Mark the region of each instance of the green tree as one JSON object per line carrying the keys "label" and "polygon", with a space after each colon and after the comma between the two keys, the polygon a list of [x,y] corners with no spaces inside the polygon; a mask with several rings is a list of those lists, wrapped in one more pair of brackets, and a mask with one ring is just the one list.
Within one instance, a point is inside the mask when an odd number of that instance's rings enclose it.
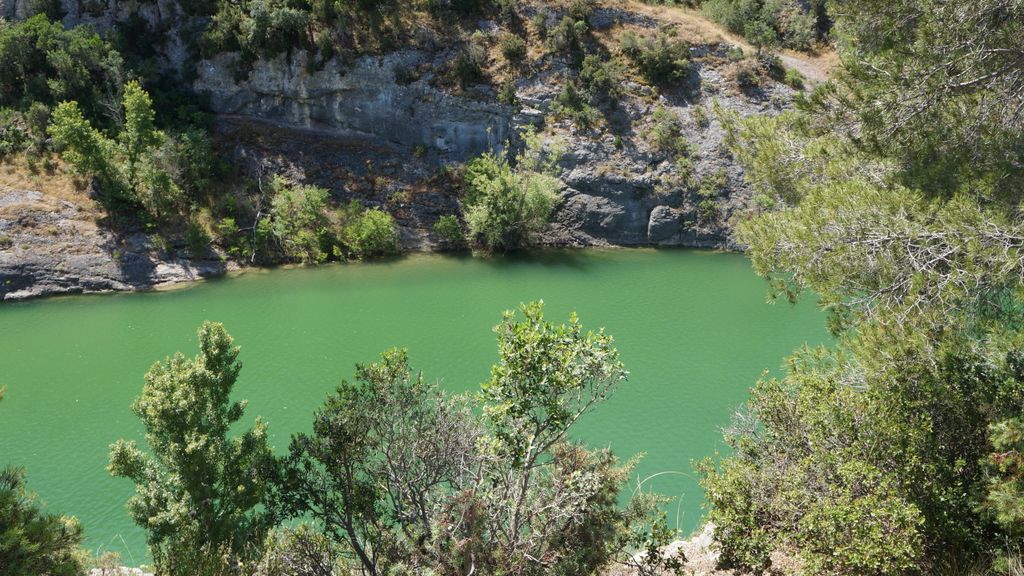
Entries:
{"label": "green tree", "polygon": [[61,102],[53,111],[49,128],[49,132],[55,143],[63,149],[63,157],[79,174],[100,176],[105,180],[116,181],[116,170],[111,160],[115,145],[86,120],[76,101]]}
{"label": "green tree", "polygon": [[128,181],[132,188],[138,189],[140,185],[139,180],[140,164],[150,150],[159,146],[164,142],[165,138],[164,134],[155,128],[155,113],[152,107],[152,100],[137,81],[131,81],[124,85],[123,101],[124,119],[124,126],[118,138],[122,150],[124,154]]}
{"label": "green tree", "polygon": [[[792,299],[812,291],[829,312],[830,327],[840,339],[833,350],[802,351],[789,360],[786,378],[761,382],[729,438],[735,452],[702,472],[726,562],[763,569],[773,548],[794,546],[814,574],[928,573],[944,560],[997,559],[1020,534],[1014,429],[1024,404],[1021,382],[1023,234],[1016,213],[1015,173],[1003,162],[1020,148],[993,107],[1016,110],[1019,60],[1006,60],[1009,35],[1020,23],[1011,6],[996,2],[956,6],[925,0],[891,6],[870,1],[845,3],[836,25],[843,35],[844,70],[838,83],[819,89],[801,101],[800,111],[771,118],[740,119],[720,112],[730,148],[767,208],[740,226],[737,238],[747,245],[756,271],[770,280],[770,296]],[[978,27],[992,32],[991,39],[978,36]],[[985,82],[969,82],[977,74],[986,76]]]}
{"label": "green tree", "polygon": [[833,124],[863,150],[899,161],[901,182],[933,196],[969,195],[981,203],[1004,202],[1014,207],[1020,200],[1024,175],[1020,169],[1024,153],[1024,131],[1019,130],[1024,113],[1024,62],[1019,53],[1020,39],[1024,33],[1024,5],[1003,0],[984,0],[962,3],[921,0],[893,3],[880,0],[854,0],[842,3],[841,15],[836,20],[836,34],[843,65],[832,97],[823,99],[817,111],[835,116]]}
{"label": "green tree", "polygon": [[[24,470],[12,467],[0,470],[0,568],[5,576],[80,576],[85,574],[80,546],[82,541],[82,531],[75,519],[45,513],[38,504],[35,495],[26,490]],[[0,401],[3,397],[5,389],[0,386]]]}
{"label": "green tree", "polygon": [[78,102],[85,117],[95,124],[107,127],[114,123],[116,106],[125,75],[122,58],[113,46],[104,40],[89,26],[79,26],[66,30],[60,22],[50,22],[43,13],[26,20],[0,27],[0,106],[28,110],[31,104],[39,102],[52,107],[63,101],[74,100]]}
{"label": "green tree", "polygon": [[346,544],[355,563],[372,576],[392,573],[390,567],[400,563],[409,568],[422,567],[432,533],[434,516],[462,475],[469,473],[465,459],[471,453],[476,435],[474,422],[464,402],[444,396],[433,383],[425,382],[421,374],[412,375],[404,350],[389,350],[378,363],[358,366],[355,383],[343,382],[315,415],[312,435],[297,435],[293,440],[278,504],[286,515],[309,514],[321,523],[332,541]]}
{"label": "green tree", "polygon": [[98,179],[104,199],[111,205],[125,204],[143,207],[149,215],[157,219],[164,219],[178,212],[183,204],[182,193],[175,172],[181,178],[194,176],[196,172],[180,169],[183,163],[173,146],[167,147],[167,136],[155,127],[151,98],[136,81],[125,84],[122,105],[125,117],[124,125],[116,140],[108,139],[83,116],[77,102],[73,101],[60,103],[53,112],[49,128],[49,132],[65,159],[80,174]]}
{"label": "green tree", "polygon": [[221,324],[205,322],[198,332],[201,353],[192,360],[179,354],[157,363],[148,371],[142,393],[131,408],[144,424],[146,441],[152,453],[143,452],[134,441],[120,440],[111,446],[109,471],[116,477],[130,478],[136,485],[137,494],[129,500],[128,509],[135,522],[147,531],[147,540],[159,574],[170,576],[203,576],[224,573],[258,557],[259,545],[271,522],[260,506],[269,480],[276,474],[276,463],[266,439],[266,426],[260,419],[240,436],[230,437],[228,432],[243,416],[245,403],[229,399],[241,367],[237,360],[239,350]]}
{"label": "green tree", "polygon": [[273,193],[269,218],[273,233],[283,254],[287,259],[304,263],[322,263],[329,257],[336,242],[336,237],[328,210],[329,192],[325,189],[312,186],[289,186],[281,177],[275,177],[271,183]]}
{"label": "green tree", "polygon": [[546,152],[536,134],[528,133],[523,136],[527,143],[526,148],[516,159],[516,168],[511,167],[505,154],[487,153],[469,162],[465,170],[466,191],[462,202],[468,230],[468,239],[472,245],[485,250],[513,250],[529,245],[537,233],[543,230],[558,199],[559,182],[556,176],[556,163],[562,152],[557,145]]}
{"label": "green tree", "polygon": [[350,249],[357,257],[362,258],[387,255],[396,253],[399,249],[398,235],[391,215],[383,210],[375,208],[361,211],[353,221],[344,228],[343,235]]}
{"label": "green tree", "polygon": [[[566,439],[571,425],[609,394],[626,376],[608,335],[584,332],[574,316],[566,326],[544,321],[540,302],[523,306],[523,320],[508,312],[498,328],[500,361],[492,370],[492,378],[476,397],[451,397],[410,370],[405,351],[389,350],[374,364],[358,366],[355,383],[343,382],[315,416],[312,434],[295,436],[275,501],[282,516],[312,516],[334,543],[348,547],[348,560],[367,574],[460,574],[579,575],[596,574],[614,561],[630,562],[632,548],[664,545],[675,535],[657,520],[658,497],[643,493],[621,508],[617,500],[636,460],[621,465],[609,450],[591,451]],[[664,561],[659,555],[644,565],[652,570],[679,567],[679,558]],[[478,400],[484,416],[472,407]]]}

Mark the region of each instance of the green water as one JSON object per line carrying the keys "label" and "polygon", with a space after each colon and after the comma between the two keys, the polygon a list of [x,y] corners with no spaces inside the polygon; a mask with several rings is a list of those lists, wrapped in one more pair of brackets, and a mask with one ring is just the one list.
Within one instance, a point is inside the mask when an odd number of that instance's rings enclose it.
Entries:
{"label": "green water", "polygon": [[826,340],[821,314],[808,302],[797,307],[764,304],[765,286],[740,255],[695,251],[611,250],[543,253],[529,257],[486,260],[437,256],[412,256],[394,262],[255,272],[168,292],[71,297],[0,305],[0,385],[7,384],[7,397],[0,405],[0,465],[11,463],[27,467],[29,484],[53,511],[78,516],[85,528],[89,548],[119,551],[128,564],[145,561],[144,537],[125,514],[124,503],[134,489],[129,481],[107,477],[107,446],[119,437],[141,437],[140,425],[128,409],[150,364],[174,351],[196,354],[195,329],[205,318],[224,322],[242,348],[243,369],[235,394],[250,401],[245,422],[260,414],[268,420],[275,445],[283,450],[291,432],[309,430],[312,411],[339,380],[351,376],[354,362],[368,361],[390,346],[408,347],[413,365],[454,392],[473,389],[486,378],[497,351],[492,329],[503,311],[529,299],[545,299],[548,318],[563,319],[575,309],[586,327],[604,326],[614,336],[631,377],[610,400],[580,422],[576,435],[594,446],[610,446],[622,457],[645,451],[639,475],[675,470],[650,481],[651,488],[679,498],[670,511],[683,530],[692,530],[700,519],[702,495],[692,476],[691,461],[722,449],[719,431],[763,369],[778,369],[784,356],[802,343]]}

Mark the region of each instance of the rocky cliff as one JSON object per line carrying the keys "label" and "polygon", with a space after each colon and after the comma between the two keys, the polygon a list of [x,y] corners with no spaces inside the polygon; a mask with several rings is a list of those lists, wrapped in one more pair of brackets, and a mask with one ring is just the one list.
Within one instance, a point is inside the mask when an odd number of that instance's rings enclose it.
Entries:
{"label": "rocky cliff", "polygon": [[[442,215],[459,212],[458,193],[438,177],[451,164],[516,142],[518,132],[527,125],[535,126],[548,142],[560,142],[567,151],[561,161],[562,198],[540,243],[559,246],[638,245],[737,248],[730,233],[738,217],[752,206],[752,194],[723,144],[724,132],[711,108],[715,105],[741,115],[775,113],[789,107],[794,91],[768,78],[757,87],[741,89],[735,80],[736,63],[729,40],[691,14],[626,2],[596,10],[590,19],[594,34],[611,52],[623,31],[669,31],[690,41],[691,76],[675,88],[658,90],[633,73],[627,74],[615,105],[603,110],[601,119],[584,128],[556,113],[555,103],[565,84],[579,72],[568,58],[554,54],[536,56],[512,75],[494,49],[489,56],[491,82],[453,88],[442,76],[459,47],[428,41],[430,47],[314,62],[306,52],[296,49],[273,58],[244,62],[233,52],[198,61],[186,39],[202,24],[184,16],[175,1],[62,0],[66,25],[85,23],[107,30],[134,16],[168,31],[159,38],[159,52],[169,73],[192,79],[193,90],[207,96],[210,107],[219,117],[215,134],[218,151],[254,179],[276,172],[295,182],[312,183],[330,189],[336,199],[387,209],[397,219],[405,249],[433,249],[439,245],[431,227]],[[225,266],[212,263],[194,264],[146,245],[145,236],[114,239],[130,248],[112,259],[111,238],[100,227],[89,242],[107,255],[106,260],[83,258],[59,264],[74,271],[61,275],[51,257],[39,256],[58,249],[25,231],[39,227],[24,217],[0,221],[0,231],[15,240],[0,248],[0,294],[7,298],[63,291],[134,289],[158,282],[220,272]],[[687,163],[657,146],[651,134],[668,117],[689,149]],[[497,98],[497,77],[514,78],[515,105],[500,104]],[[25,11],[23,0],[0,0],[0,15],[17,18]],[[480,33],[494,37],[502,31],[498,22],[480,21]],[[557,22],[559,9],[540,6],[540,16]],[[141,263],[124,262],[125,254],[137,255]],[[52,218],[61,218],[61,208],[55,206]],[[8,189],[7,196],[30,193]]]}

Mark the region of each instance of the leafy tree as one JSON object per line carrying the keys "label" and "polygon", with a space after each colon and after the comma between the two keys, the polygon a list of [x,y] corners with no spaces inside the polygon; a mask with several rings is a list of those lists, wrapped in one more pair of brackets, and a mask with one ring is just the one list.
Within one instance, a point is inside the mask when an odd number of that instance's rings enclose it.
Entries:
{"label": "leafy tree", "polygon": [[64,149],[63,157],[79,174],[100,176],[106,181],[116,181],[117,176],[116,167],[111,163],[115,145],[88,122],[83,115],[77,101],[61,102],[54,110],[49,128],[49,132],[55,143]]}
{"label": "leafy tree", "polygon": [[555,177],[557,161],[561,153],[557,145],[545,153],[536,134],[528,133],[525,137],[528,145],[516,159],[518,165],[513,169],[505,154],[487,153],[473,160],[466,166],[465,179],[467,186],[463,204],[470,243],[485,250],[512,250],[526,246],[532,241],[533,236],[544,228],[557,200],[559,184]]}
{"label": "leafy tree", "polygon": [[622,52],[635,64],[640,72],[649,82],[659,85],[667,85],[684,81],[690,73],[689,56],[689,46],[685,41],[674,38],[662,31],[653,36],[641,38],[631,31],[623,34],[621,41]]}
{"label": "leafy tree", "polygon": [[126,75],[121,57],[114,47],[99,37],[90,26],[78,26],[66,31],[60,22],[52,22],[42,13],[21,22],[0,26],[0,106],[27,110],[31,104],[38,102],[53,107],[62,101],[77,100],[85,118],[94,123],[106,127],[111,126],[117,117],[117,102]]}
{"label": "leafy tree", "polygon": [[139,188],[139,179],[140,165],[148,151],[161,145],[165,138],[162,132],[157,130],[155,124],[155,114],[152,107],[152,101],[148,95],[136,81],[130,81],[124,87],[123,103],[124,117],[124,126],[118,138],[125,157],[126,169],[129,184],[134,188]]}
{"label": "leafy tree", "polygon": [[273,234],[287,259],[307,263],[322,263],[328,258],[336,241],[328,211],[329,192],[325,189],[312,186],[288,186],[284,180],[276,176],[271,185],[273,195],[269,220]]}
{"label": "leafy tree", "polygon": [[[123,204],[142,206],[153,218],[162,219],[178,212],[183,202],[180,186],[175,174],[182,178],[195,175],[193,171],[179,169],[181,163],[173,146],[167,147],[168,137],[155,127],[151,98],[136,81],[131,81],[124,85],[123,94],[124,125],[116,139],[108,138],[98,130],[82,115],[78,103],[74,101],[60,103],[54,110],[49,128],[53,140],[62,150],[63,156],[79,174],[97,178],[107,202],[112,205]],[[183,148],[193,154],[194,150]]]}
{"label": "leafy tree", "polygon": [[[80,576],[85,574],[80,546],[82,541],[82,531],[75,519],[44,513],[37,504],[35,495],[26,490],[24,470],[12,467],[0,470],[0,568],[6,576]],[[4,388],[0,386],[0,401],[3,397]]]}
{"label": "leafy tree", "polygon": [[[355,383],[343,382],[315,416],[312,435],[295,436],[273,507],[284,516],[312,515],[333,543],[346,546],[348,559],[367,574],[535,574],[594,575],[614,561],[628,561],[631,546],[658,548],[675,535],[656,520],[657,498],[643,493],[623,509],[617,501],[635,461],[621,465],[609,451],[591,451],[567,441],[568,429],[626,377],[609,337],[601,333],[584,333],[574,316],[566,326],[544,321],[540,302],[523,306],[523,320],[508,312],[498,328],[500,360],[477,398],[484,414],[472,409],[474,397],[451,397],[410,370],[404,350],[386,351],[378,363],[358,366]],[[665,562],[659,555],[648,558],[651,569],[678,568],[679,558]]]}
{"label": "leafy tree", "polygon": [[[1006,34],[1020,24],[1009,5],[986,3],[957,6],[924,0],[883,7],[876,2],[846,2],[836,26],[843,34],[844,71],[840,83],[820,89],[803,100],[799,112],[744,120],[722,113],[729,146],[768,208],[739,227],[738,239],[748,245],[755,269],[770,280],[771,296],[792,299],[812,290],[830,312],[830,326],[840,339],[834,350],[804,351],[791,358],[785,379],[760,383],[730,439],[735,452],[715,466],[704,466],[705,483],[726,562],[763,569],[771,549],[794,545],[812,572],[824,574],[928,573],[946,558],[997,559],[1020,534],[1014,430],[1024,404],[1021,323],[1022,236],[1006,157],[1018,149],[992,105],[1006,111],[1015,107],[1014,61],[987,69],[1005,56]],[[993,38],[977,39],[975,25],[991,27]],[[985,82],[954,85],[976,74],[987,75]],[[973,50],[993,50],[990,61]],[[997,143],[975,134],[1000,135]]]}
{"label": "leafy tree", "polygon": [[1024,32],[1024,8],[1019,3],[1000,0],[949,3],[930,0],[890,3],[879,0],[845,1],[835,27],[843,65],[833,97],[823,99],[817,111],[834,116],[834,124],[866,151],[892,158],[900,164],[900,181],[929,195],[947,198],[962,192],[982,203],[997,201],[1017,205],[1024,180],[1020,167],[1024,150],[1024,133],[1019,129],[1024,111],[1024,59],[1020,56],[1019,40]]}
{"label": "leafy tree", "polygon": [[79,576],[85,573],[80,550],[82,531],[75,519],[44,513],[35,501],[35,496],[26,490],[24,471],[13,467],[0,470],[0,566],[6,576]]}
{"label": "leafy tree", "polygon": [[458,476],[470,473],[465,458],[471,452],[475,434],[471,416],[460,400],[447,398],[433,385],[410,372],[405,351],[392,350],[383,354],[379,363],[357,366],[356,383],[343,382],[315,416],[312,436],[300,435],[294,438],[279,501],[288,515],[308,513],[323,524],[324,530],[333,541],[346,543],[356,563],[371,575],[390,573],[388,567],[399,562],[413,569],[419,555],[427,554],[425,547],[434,528],[432,520],[447,493],[442,487],[458,483]]}
{"label": "leafy tree", "polygon": [[465,245],[465,238],[461,223],[456,215],[445,215],[438,219],[433,228],[434,232],[438,235],[448,248],[453,249],[463,248]]}
{"label": "leafy tree", "polygon": [[266,426],[258,417],[254,426],[235,438],[227,436],[231,428],[241,419],[246,403],[231,401],[230,395],[242,366],[236,361],[239,350],[221,324],[205,322],[198,332],[201,353],[192,360],[179,354],[157,363],[148,371],[143,392],[131,407],[144,424],[146,441],[152,453],[143,452],[134,441],[120,440],[111,446],[109,471],[116,477],[130,478],[136,485],[137,494],[128,501],[128,509],[135,522],[147,531],[147,540],[159,573],[171,576],[201,576],[225,573],[258,556],[255,546],[270,526],[268,515],[260,507],[269,479],[273,477],[277,467],[266,437]]}
{"label": "leafy tree", "polygon": [[392,216],[388,212],[375,208],[362,211],[345,229],[343,233],[349,248],[356,256],[361,258],[393,254],[399,251],[398,235],[395,228]]}
{"label": "leafy tree", "polygon": [[[812,0],[808,2],[800,2],[789,0],[706,0],[701,8],[705,15],[723,25],[730,32],[744,36],[759,49],[766,46],[779,45],[800,50],[810,49],[815,40],[824,39],[831,27],[831,18],[827,10],[825,0]],[[845,3],[839,11],[845,12]]]}

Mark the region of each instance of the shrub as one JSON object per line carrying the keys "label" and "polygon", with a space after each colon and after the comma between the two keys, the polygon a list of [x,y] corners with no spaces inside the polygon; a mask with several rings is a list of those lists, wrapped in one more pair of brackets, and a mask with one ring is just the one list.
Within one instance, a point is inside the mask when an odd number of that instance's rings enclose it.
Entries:
{"label": "shrub", "polygon": [[336,241],[328,211],[329,192],[325,189],[312,186],[289,186],[281,177],[275,177],[271,183],[272,197],[268,220],[271,231],[283,256],[288,260],[305,263],[320,263],[325,261],[332,252]]}
{"label": "shrub", "polygon": [[433,226],[433,230],[441,239],[444,244],[450,248],[459,248],[465,245],[465,236],[457,215],[443,215]]}
{"label": "shrub", "polygon": [[551,110],[556,116],[569,118],[582,129],[589,128],[599,120],[599,113],[587,100],[573,81],[567,80],[564,86],[552,103]]}
{"label": "shrub", "polygon": [[748,59],[736,64],[733,71],[734,80],[739,88],[743,90],[752,90],[761,86],[761,70],[752,60]]}
{"label": "shrub", "polygon": [[693,115],[694,121],[699,128],[704,129],[709,128],[711,121],[711,117],[706,107],[699,105],[693,108]]}
{"label": "shrub", "polygon": [[582,20],[575,20],[569,16],[564,16],[558,23],[547,32],[548,44],[551,50],[555,52],[564,52],[576,54],[582,51],[582,43],[588,31],[588,26],[586,22]]}
{"label": "shrub", "polygon": [[653,148],[662,152],[679,155],[693,155],[693,147],[682,133],[682,124],[674,112],[664,107],[657,107],[653,114],[653,124],[649,134]]}
{"label": "shrub", "polygon": [[509,78],[502,82],[498,92],[497,98],[499,102],[510,106],[514,106],[518,103],[518,99],[516,91],[516,85],[513,79]]}
{"label": "shrub", "polygon": [[205,256],[209,248],[211,239],[207,231],[200,221],[191,218],[186,226],[185,235],[185,243],[190,255],[194,258],[201,258]]}
{"label": "shrub", "polygon": [[660,32],[652,37],[639,38],[634,32],[630,31],[624,34],[620,41],[621,51],[635,64],[646,79],[653,84],[664,85],[684,81],[688,76],[690,71],[689,64],[689,47],[686,42],[675,38],[664,32]]}
{"label": "shrub", "polygon": [[[765,47],[778,45],[801,50],[810,48],[813,42],[827,33],[829,19],[825,13],[824,2],[796,2],[785,0],[709,0],[703,4],[703,12],[711,19],[720,23],[733,33],[742,35],[760,50]],[[819,29],[819,22],[823,25]]]}
{"label": "shrub", "polygon": [[[544,320],[542,302],[521,305],[522,317],[508,311],[497,328],[499,359],[476,396],[452,396],[411,370],[405,350],[389,349],[375,363],[357,366],[355,382],[343,381],[315,415],[311,433],[293,436],[275,509],[290,517],[312,517],[343,556],[347,573],[390,574],[457,574],[469,566],[483,574],[538,574],[594,576],[616,561],[634,565],[633,548],[656,549],[676,536],[657,515],[658,498],[641,492],[622,508],[618,503],[636,460],[621,464],[609,450],[592,451],[566,440],[572,426],[627,377],[610,338],[603,331],[584,332],[574,314],[565,325]],[[303,536],[298,556],[323,559],[330,552],[327,543]],[[657,556],[644,566],[652,575],[668,565]],[[538,571],[535,558],[544,558],[546,565]]]}
{"label": "shrub", "polygon": [[26,149],[30,141],[27,123],[22,115],[13,109],[6,108],[0,110],[0,159],[19,153]]}
{"label": "shrub", "polygon": [[614,102],[623,94],[623,84],[624,70],[621,62],[617,59],[605,60],[598,55],[590,54],[583,59],[578,78],[593,102],[605,100]]}
{"label": "shrub", "polygon": [[42,13],[26,20],[0,27],[0,106],[26,110],[35,102],[52,107],[63,101],[76,101],[85,119],[104,128],[113,126],[113,119],[110,115],[111,95],[119,93],[126,74],[121,56],[111,44],[99,37],[91,27],[82,25],[66,31],[60,22],[51,22]]}
{"label": "shrub", "polygon": [[452,66],[452,71],[460,85],[464,86],[481,82],[486,78],[485,71],[487,60],[486,48],[476,39],[472,39],[463,46],[455,57]]}
{"label": "shrub", "polygon": [[81,175],[98,178],[104,201],[111,207],[140,207],[155,220],[166,220],[180,212],[183,206],[182,186],[197,196],[199,187],[205,187],[216,165],[210,152],[208,137],[196,130],[187,130],[178,138],[171,138],[155,127],[155,115],[150,97],[136,81],[125,83],[123,96],[124,124],[116,139],[107,138],[85,118],[77,102],[63,102],[54,109],[48,130],[66,161]]}
{"label": "shrub", "polygon": [[796,544],[811,574],[916,574],[949,552],[973,558],[992,546],[993,533],[1020,536],[982,508],[990,483],[985,459],[994,452],[988,432],[1018,414],[1024,400],[1020,359],[1021,333],[978,334],[974,328],[946,327],[945,331],[923,334],[874,326],[843,339],[837,349],[801,350],[788,360],[785,378],[762,380],[755,388],[747,407],[758,423],[738,423],[727,438],[736,451],[715,470],[703,468],[712,521],[723,548],[723,558],[738,566],[763,566],[766,552],[785,542]]}
{"label": "shrub", "polygon": [[511,66],[519,66],[526,56],[527,50],[527,46],[525,40],[516,34],[506,33],[501,36],[499,43],[499,48],[502,54]]}
{"label": "shrub", "polygon": [[358,214],[353,221],[345,227],[343,234],[349,252],[359,258],[365,258],[393,254],[399,251],[398,235],[391,215],[383,210],[374,208],[365,210]]}
{"label": "shrub", "polygon": [[517,159],[517,168],[513,169],[504,155],[485,154],[469,162],[465,174],[467,188],[463,202],[469,240],[476,246],[485,250],[510,250],[520,248],[532,242],[533,236],[545,226],[557,200],[560,183],[552,174],[554,163],[560,154],[559,150],[553,150],[545,161],[538,139],[527,134],[527,149]]}
{"label": "shrub", "polygon": [[347,573],[342,562],[342,548],[326,536],[304,522],[293,528],[289,527],[272,530],[266,540],[264,553],[252,576],[333,576]]}
{"label": "shrub", "polygon": [[74,518],[61,517],[43,512],[37,503],[35,495],[26,490],[24,471],[9,467],[0,471],[0,565],[3,569],[4,576],[85,576],[80,547],[83,538],[81,529]]}
{"label": "shrub", "polygon": [[791,68],[786,69],[783,81],[787,85],[796,90],[803,90],[805,78],[798,70]]}

